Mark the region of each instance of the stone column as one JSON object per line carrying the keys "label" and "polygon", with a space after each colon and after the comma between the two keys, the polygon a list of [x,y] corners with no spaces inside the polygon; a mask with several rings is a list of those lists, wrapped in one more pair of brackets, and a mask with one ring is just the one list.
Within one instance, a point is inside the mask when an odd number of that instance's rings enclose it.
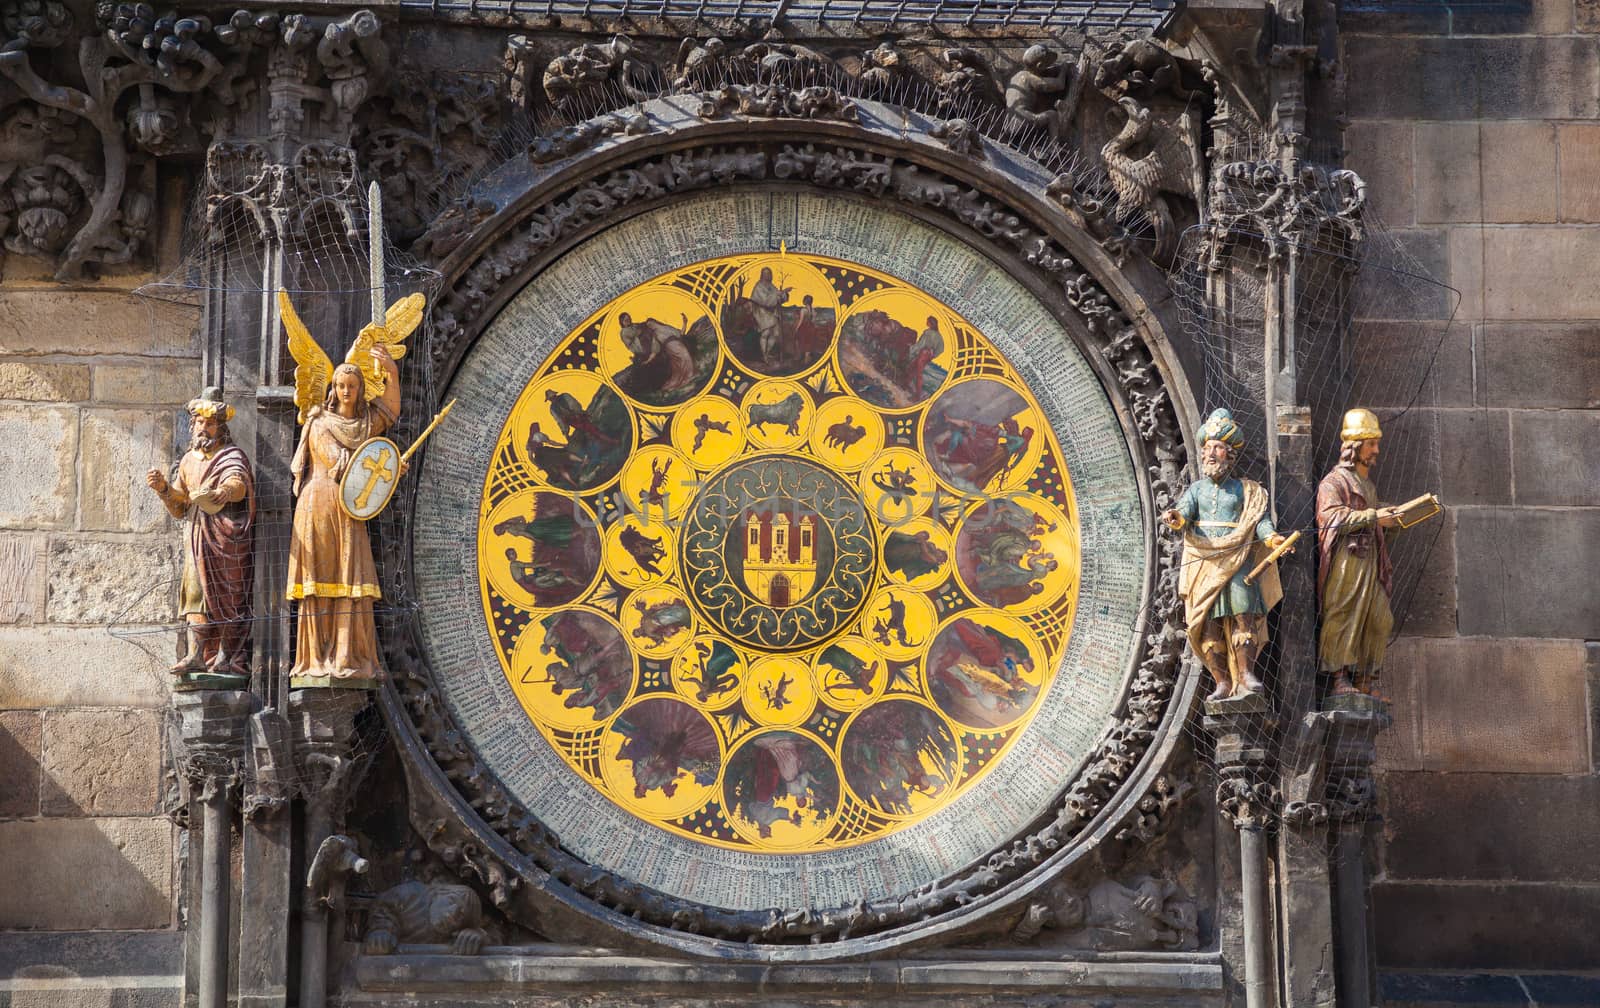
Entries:
{"label": "stone column", "polygon": [[1268,778],[1272,740],[1276,732],[1276,721],[1266,696],[1249,694],[1234,700],[1206,701],[1203,726],[1215,739],[1215,761],[1219,776],[1216,801],[1219,812],[1233,825],[1239,836],[1240,880],[1244,945],[1244,987],[1246,1008],[1272,1008],[1277,1002],[1276,963],[1277,957],[1269,883],[1266,834],[1274,823],[1277,793]]}
{"label": "stone column", "polygon": [[292,817],[289,813],[292,775],[287,723],[279,711],[268,707],[251,715],[246,782],[243,792],[241,836],[241,901],[249,912],[240,914],[240,945],[237,1001],[240,1008],[283,1008],[287,1004],[289,951],[288,942],[291,901]]}
{"label": "stone column", "polygon": [[[293,689],[290,694],[291,727],[297,746],[305,808],[303,846],[308,870],[300,904],[301,919],[300,1008],[324,1008],[330,935],[339,934],[340,913],[337,899],[318,889],[327,882],[316,880],[327,856],[342,862],[330,869],[334,876],[365,869],[365,862],[353,856],[353,844],[336,834],[342,832],[351,776],[354,769],[352,748],[355,737],[355,718],[370,700],[367,691],[324,688]],[[326,855],[323,847],[331,841],[332,845]],[[341,844],[347,857],[339,859]]]}
{"label": "stone column", "polygon": [[231,801],[242,775],[247,719],[256,702],[252,694],[244,691],[195,691],[175,694],[172,703],[184,749],[182,771],[190,783],[193,803],[200,808],[200,903],[197,922],[191,918],[191,925],[198,933],[198,970],[188,972],[197,979],[197,1008],[224,1008],[228,998],[230,927]]}
{"label": "stone column", "polygon": [[1375,810],[1376,790],[1371,770],[1376,757],[1376,736],[1392,724],[1388,703],[1360,694],[1328,698],[1323,705],[1330,719],[1327,803],[1336,830],[1333,855],[1336,902],[1335,936],[1337,940],[1339,1008],[1369,1008],[1376,1003],[1376,978],[1366,857],[1369,849],[1367,841]]}

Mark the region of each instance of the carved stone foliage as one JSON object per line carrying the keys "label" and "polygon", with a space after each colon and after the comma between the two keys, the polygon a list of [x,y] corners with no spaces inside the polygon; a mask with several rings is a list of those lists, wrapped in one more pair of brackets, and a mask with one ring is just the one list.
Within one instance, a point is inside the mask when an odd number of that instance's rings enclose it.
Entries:
{"label": "carved stone foliage", "polygon": [[1350,820],[1361,821],[1370,818],[1377,806],[1377,787],[1371,775],[1367,773],[1331,778],[1327,785],[1327,805],[1330,818],[1340,821]]}
{"label": "carved stone foliage", "polygon": [[1015,944],[1038,944],[1099,951],[1193,951],[1199,947],[1197,904],[1178,882],[1150,875],[1135,875],[1124,879],[1106,878],[1086,887],[1061,880],[1048,888],[1041,899],[1030,904],[1024,916],[1011,933]]}
{"label": "carved stone foliage", "polygon": [[230,801],[236,799],[245,773],[244,747],[250,710],[254,703],[252,695],[246,692],[214,690],[175,695],[167,739],[167,754],[170,764],[164,805],[166,814],[181,826],[189,826],[188,806],[191,799],[204,802],[219,798]]}
{"label": "carved stone foliage", "polygon": [[1118,218],[1110,201],[1098,198],[1090,192],[1086,191],[1075,174],[1068,172],[1058,175],[1047,187],[1046,192],[1078,227],[1093,237],[1120,266],[1124,266],[1134,247],[1133,238],[1128,229]]}
{"label": "carved stone foliage", "polygon": [[[619,908],[645,923],[711,937],[756,942],[839,941],[921,921],[969,904],[1038,868],[1066,846],[1122,792],[1168,717],[1184,640],[1176,597],[1178,552],[1164,540],[1156,567],[1146,637],[1121,720],[1110,727],[1077,778],[1067,783],[1053,815],[1032,832],[1014,840],[971,869],[901,897],[836,908],[737,913],[700,906],[651,890],[573,858],[541,823],[513,800],[480,763],[453,726],[426,662],[402,626],[387,636],[388,664],[409,721],[435,764],[478,818],[521,855],[504,862],[448,813],[415,824],[432,849],[484,883],[494,904],[517,917],[556,883],[602,906]],[[1104,360],[1135,425],[1157,510],[1172,505],[1185,455],[1171,401],[1141,333],[1095,278],[1050,237],[1030,224],[1023,213],[928,166],[831,142],[702,146],[649,156],[563,189],[464,263],[436,305],[434,338],[428,347],[435,374],[450,374],[502,287],[518,282],[545,254],[638,202],[735,183],[780,180],[881,196],[1006,246],[1058,288]],[[1182,799],[1184,786],[1158,775],[1121,828],[1129,840],[1154,833]],[[418,807],[443,810],[453,800],[441,796]],[[521,878],[551,878],[529,894]],[[385,560],[385,569],[401,569],[397,553]],[[471,228],[465,217],[449,243]],[[405,537],[396,536],[386,546],[397,551]]]}
{"label": "carved stone foliage", "polygon": [[355,144],[366,177],[377,181],[382,189],[386,234],[399,245],[410,244],[432,226],[440,193],[457,191],[463,181],[484,166],[502,122],[503,98],[500,84],[493,76],[462,72],[395,73],[384,95],[369,102],[361,113]]}
{"label": "carved stone foliage", "polygon": [[[575,121],[666,94],[720,91],[726,86],[781,85],[786,91],[801,92],[812,86],[848,87],[850,95],[877,97],[913,80],[932,81],[936,75],[954,71],[963,83],[951,85],[959,94],[980,93],[998,103],[999,92],[986,58],[973,49],[960,49],[953,64],[936,56],[915,62],[908,52],[887,41],[865,52],[847,50],[860,41],[834,43],[841,51],[831,55],[795,41],[772,36],[740,45],[716,36],[682,38],[674,42],[617,35],[606,41],[582,40],[562,42],[559,35],[516,35],[508,36],[503,53],[502,73],[512,107],[535,111],[548,111]],[[788,111],[775,114],[802,115],[809,113]]]}
{"label": "carved stone foliage", "polygon": [[649,132],[653,127],[648,116],[640,112],[623,112],[585,121],[535,138],[528,148],[529,160],[535,164],[545,164],[573,156],[589,148],[602,138],[622,134],[636,136]]}
{"label": "carved stone foliage", "polygon": [[1148,844],[1169,830],[1172,826],[1178,811],[1195,788],[1188,780],[1164,772],[1156,778],[1150,789],[1140,800],[1116,834],[1116,839]]}
{"label": "carved stone foliage", "polygon": [[388,69],[389,63],[388,51],[380,36],[381,26],[375,14],[362,9],[342,19],[329,22],[324,28],[316,48],[317,59],[326,74],[328,94],[331,100],[324,110],[330,114],[334,134],[348,134],[356,115]]}
{"label": "carved stone foliage", "polygon": [[57,279],[74,280],[90,269],[126,263],[142,253],[155,209],[155,158],[199,151],[206,133],[225,133],[260,99],[261,77],[266,79],[271,126],[287,133],[301,133],[312,105],[323,128],[347,137],[355,113],[381,83],[388,64],[378,18],[368,10],[333,19],[239,11],[220,23],[203,14],[158,10],[145,3],[103,3],[91,23],[57,0],[8,0],[0,6],[0,69],[23,97],[0,109],[0,235],[9,251],[55,259]]}
{"label": "carved stone foliage", "polygon": [[1280,258],[1288,248],[1318,247],[1348,253],[1364,236],[1363,213],[1366,201],[1366,184],[1357,173],[1306,164],[1297,172],[1286,172],[1278,162],[1261,160],[1228,162],[1215,168],[1208,196],[1211,216],[1203,240],[1209,268],[1221,268],[1230,244],[1247,234],[1264,242],[1270,259]]}
{"label": "carved stone foliage", "polygon": [[796,89],[782,84],[729,85],[704,95],[699,112],[702,118],[719,118],[734,114],[757,117],[774,118],[786,117],[854,122],[859,120],[855,104],[832,87],[813,85]]}
{"label": "carved stone foliage", "polygon": [[[1281,797],[1276,787],[1258,777],[1257,773],[1248,768],[1235,766],[1225,769],[1217,785],[1216,801],[1219,811],[1239,830],[1263,830],[1269,828],[1279,816]],[[1306,807],[1296,812],[1296,816],[1311,816],[1320,821],[1326,819],[1326,809]]]}
{"label": "carved stone foliage", "polygon": [[412,246],[413,251],[420,256],[439,262],[457,249],[479,225],[490,218],[498,208],[491,200],[470,196],[452,203],[441,212]]}
{"label": "carved stone foliage", "polygon": [[[680,92],[701,95],[701,117],[808,118],[855,121],[854,98],[890,100],[937,118],[931,134],[960,155],[984,158],[983,136],[1025,148],[1051,144],[1063,163],[1075,164],[1054,193],[1069,214],[1123,264],[1140,245],[1135,236],[1154,232],[1153,260],[1170,262],[1181,230],[1199,219],[1198,204],[1206,189],[1202,123],[1217,82],[1214,68],[1182,61],[1151,39],[1115,41],[1106,49],[1086,45],[1076,53],[1038,43],[1019,53],[970,44],[939,50],[886,42],[864,52],[831,54],[786,40],[766,39],[737,48],[720,38],[685,38],[672,55],[620,36],[605,44],[590,42],[544,57],[529,36],[510,36],[505,51],[506,82],[516,103],[583,120],[583,127],[555,127],[531,146],[540,163],[568,158],[621,127],[593,128],[608,109],[614,116],[650,97]],[[543,89],[534,87],[542,66]]]}

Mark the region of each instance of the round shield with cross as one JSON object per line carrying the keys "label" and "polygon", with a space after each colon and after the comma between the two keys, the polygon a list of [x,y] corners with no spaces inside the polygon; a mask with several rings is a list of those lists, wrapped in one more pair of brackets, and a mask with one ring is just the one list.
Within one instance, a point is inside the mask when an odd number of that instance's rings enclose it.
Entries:
{"label": "round shield with cross", "polygon": [[355,451],[340,483],[340,504],[346,514],[355,519],[365,521],[379,514],[390,500],[397,485],[401,466],[401,453],[396,443],[384,437],[373,437],[366,441]]}

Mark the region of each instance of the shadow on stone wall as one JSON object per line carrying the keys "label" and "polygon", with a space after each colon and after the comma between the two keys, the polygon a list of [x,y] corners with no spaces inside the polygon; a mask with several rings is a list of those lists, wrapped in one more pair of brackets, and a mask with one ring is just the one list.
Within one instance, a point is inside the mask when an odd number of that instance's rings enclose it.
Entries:
{"label": "shadow on stone wall", "polygon": [[174,921],[174,826],[157,812],[161,766],[158,712],[103,709],[17,710],[0,712],[0,845],[0,929],[50,931],[172,928]]}

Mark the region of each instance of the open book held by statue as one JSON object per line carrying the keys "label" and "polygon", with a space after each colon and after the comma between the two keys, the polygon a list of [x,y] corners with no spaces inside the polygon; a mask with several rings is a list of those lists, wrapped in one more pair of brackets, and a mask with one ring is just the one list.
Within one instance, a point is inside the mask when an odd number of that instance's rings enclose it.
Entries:
{"label": "open book held by statue", "polygon": [[1321,623],[1319,638],[1319,669],[1333,678],[1331,693],[1337,697],[1360,693],[1383,699],[1376,688],[1394,621],[1391,605],[1393,575],[1387,540],[1390,530],[1408,528],[1438,514],[1442,508],[1435,494],[1424,494],[1398,506],[1380,506],[1371,473],[1379,458],[1383,433],[1375,413],[1358,407],[1345,413],[1341,427],[1340,462],[1322,479],[1317,491],[1318,589]]}

